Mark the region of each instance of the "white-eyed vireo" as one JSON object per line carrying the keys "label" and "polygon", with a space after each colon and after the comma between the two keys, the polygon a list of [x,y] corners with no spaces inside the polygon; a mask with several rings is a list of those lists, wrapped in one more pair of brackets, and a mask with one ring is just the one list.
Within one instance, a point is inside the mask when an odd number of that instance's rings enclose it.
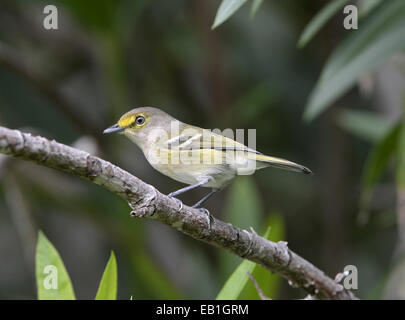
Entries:
{"label": "white-eyed vireo", "polygon": [[290,161],[265,155],[236,141],[231,137],[227,137],[205,129],[183,123],[161,110],[153,107],[140,107],[132,110],[123,115],[116,124],[106,129],[104,133],[118,132],[123,134],[140,147],[149,163],[157,170],[173,179],[190,185],[169,194],[171,198],[197,187],[208,187],[213,190],[192,206],[197,208],[214,193],[226,187],[236,175],[253,174],[255,170],[271,166],[310,174],[311,172],[308,168]]}

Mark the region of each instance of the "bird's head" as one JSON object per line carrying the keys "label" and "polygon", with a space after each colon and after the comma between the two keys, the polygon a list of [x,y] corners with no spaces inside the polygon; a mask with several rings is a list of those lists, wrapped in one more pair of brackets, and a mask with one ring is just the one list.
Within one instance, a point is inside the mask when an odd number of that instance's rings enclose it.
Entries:
{"label": "bird's head", "polygon": [[125,135],[133,141],[138,144],[144,143],[152,135],[159,135],[158,130],[167,130],[170,126],[171,122],[176,120],[165,112],[157,108],[151,107],[141,107],[139,108],[135,108],[121,116],[117,123],[104,130],[103,133],[120,133]]}

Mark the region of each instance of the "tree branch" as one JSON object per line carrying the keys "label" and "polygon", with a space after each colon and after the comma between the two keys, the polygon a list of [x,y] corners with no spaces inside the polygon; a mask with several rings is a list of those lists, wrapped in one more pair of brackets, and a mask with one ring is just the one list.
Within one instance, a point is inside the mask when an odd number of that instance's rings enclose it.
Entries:
{"label": "tree branch", "polygon": [[128,202],[132,210],[132,217],[145,217],[153,219],[175,228],[189,236],[227,250],[243,258],[256,262],[273,272],[277,272],[287,279],[290,285],[301,288],[320,299],[356,299],[353,293],[344,289],[342,285],[338,284],[313,265],[289,249],[286,242],[271,242],[255,234],[238,228],[214,218],[211,222],[206,214],[185,205],[180,210],[178,202],[161,193],[156,189],[120,168],[106,161],[80,150],[40,137],[35,137],[30,134],[6,128],[0,126],[0,152],[15,157],[31,161],[39,164],[68,172],[72,174],[91,181],[118,195]]}

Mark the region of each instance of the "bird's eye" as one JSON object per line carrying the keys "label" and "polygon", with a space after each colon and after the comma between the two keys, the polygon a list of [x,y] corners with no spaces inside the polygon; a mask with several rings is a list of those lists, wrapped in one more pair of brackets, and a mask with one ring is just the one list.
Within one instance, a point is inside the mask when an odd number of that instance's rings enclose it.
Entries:
{"label": "bird's eye", "polygon": [[135,121],[137,125],[141,125],[144,124],[145,120],[146,119],[142,116],[138,116]]}

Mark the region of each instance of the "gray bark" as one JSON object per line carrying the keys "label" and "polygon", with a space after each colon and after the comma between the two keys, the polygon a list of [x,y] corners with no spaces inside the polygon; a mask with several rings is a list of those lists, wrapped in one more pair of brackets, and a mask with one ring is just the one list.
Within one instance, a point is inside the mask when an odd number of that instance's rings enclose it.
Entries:
{"label": "gray bark", "polygon": [[28,133],[23,133],[17,130],[0,127],[0,152],[49,167],[68,172],[72,174],[91,181],[118,195],[128,202],[132,209],[131,216],[140,218],[144,217],[153,219],[175,228],[185,234],[194,238],[227,250],[241,257],[255,262],[274,272],[278,273],[287,279],[290,285],[301,288],[318,299],[356,299],[353,293],[348,291],[313,265],[289,249],[286,242],[281,241],[277,242],[268,241],[254,233],[246,231],[214,218],[211,221],[205,213],[185,205],[180,209],[177,201],[161,193],[157,189],[109,162],[93,156],[88,153],[42,137],[35,137]]}

